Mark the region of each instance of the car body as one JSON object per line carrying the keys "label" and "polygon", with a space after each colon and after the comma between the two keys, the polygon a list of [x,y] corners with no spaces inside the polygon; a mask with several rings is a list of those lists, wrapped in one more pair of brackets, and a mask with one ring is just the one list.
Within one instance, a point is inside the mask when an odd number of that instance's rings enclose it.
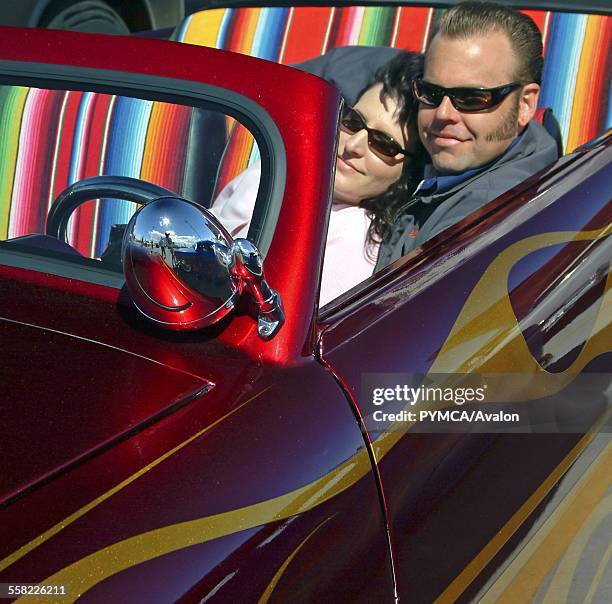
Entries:
{"label": "car body", "polygon": [[[57,123],[27,105],[3,139],[4,200],[4,242],[0,246],[2,377],[2,451],[0,584],[52,586],[51,601],[65,589],[69,600],[146,602],[255,601],[469,601],[491,586],[512,601],[528,601],[544,584],[562,549],[523,580],[525,567],[510,567],[522,538],[538,526],[540,543],[559,525],[550,506],[556,493],[586,494],[580,514],[605,514],[604,492],[610,476],[609,430],[583,476],[567,486],[567,473],[609,425],[612,322],[610,163],[612,138],[609,133],[581,147],[319,310],[317,301],[331,195],[340,95],[329,83],[294,69],[230,52],[167,41],[6,28],[0,42],[3,109],[9,117],[26,89],[36,107],[52,107]],[[160,146],[161,163],[186,147],[182,135],[203,127],[206,158],[221,162],[212,134],[235,118],[252,130],[263,163],[257,211],[250,235],[262,251],[266,278],[282,300],[284,323],[272,338],[263,339],[247,303],[202,330],[175,332],[155,323],[135,306],[121,271],[75,254],[86,247],[98,258],[104,247],[85,229],[103,222],[105,238],[117,238],[103,214],[84,210],[69,226],[78,241],[37,247],[48,213],[55,199],[73,199],[78,183],[112,164],[109,153],[75,169],[62,146],[86,129],[91,147],[127,149],[137,138],[129,101],[135,96],[138,108],[174,116],[158,139],[148,130],[142,166],[118,176],[138,176],[197,201],[214,193],[185,177],[192,162],[193,137],[180,163],[181,179],[163,178],[146,161],[148,143]],[[522,431],[434,428],[371,422],[379,404],[371,395],[372,387],[467,375],[490,378],[499,403],[526,414]],[[107,137],[98,136],[95,118],[104,103],[125,111],[125,143],[110,125]],[[188,257],[207,247],[198,240],[192,252],[172,251],[188,276],[201,265]],[[95,198],[120,196],[102,173]],[[564,543],[582,527],[569,521],[562,525]],[[29,145],[51,132],[51,146]],[[584,589],[598,595],[602,584],[595,581]],[[87,101],[92,119],[80,122]],[[199,176],[217,171],[197,164]]]}

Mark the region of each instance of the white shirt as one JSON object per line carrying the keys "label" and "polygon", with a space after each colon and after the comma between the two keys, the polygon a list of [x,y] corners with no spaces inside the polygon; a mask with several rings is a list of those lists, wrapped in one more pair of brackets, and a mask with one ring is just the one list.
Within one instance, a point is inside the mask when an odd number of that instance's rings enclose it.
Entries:
{"label": "white shirt", "polygon": [[[346,291],[372,275],[376,261],[379,246],[370,244],[366,251],[366,238],[370,221],[364,209],[354,205],[333,202],[329,224],[324,258],[320,299],[320,305],[323,306]],[[246,237],[256,199],[261,172],[261,166],[259,160],[227,184],[213,203],[211,211],[223,224],[233,237]]]}

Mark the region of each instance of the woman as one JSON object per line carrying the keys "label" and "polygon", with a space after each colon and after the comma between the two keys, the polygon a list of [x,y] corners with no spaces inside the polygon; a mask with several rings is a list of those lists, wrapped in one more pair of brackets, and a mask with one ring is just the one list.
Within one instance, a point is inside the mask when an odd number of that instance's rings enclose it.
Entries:
{"label": "woman", "polygon": [[[372,84],[362,92],[353,108],[345,107],[341,118],[332,207],[326,244],[320,298],[320,305],[324,305],[371,275],[375,264],[380,242],[388,235],[396,209],[409,198],[419,180],[422,170],[418,139],[415,126],[416,106],[410,91],[410,81],[422,72],[422,56],[415,53],[401,52],[376,72]],[[215,201],[211,210],[223,223],[234,237],[246,237],[259,183],[261,165],[257,162],[227,185]]]}

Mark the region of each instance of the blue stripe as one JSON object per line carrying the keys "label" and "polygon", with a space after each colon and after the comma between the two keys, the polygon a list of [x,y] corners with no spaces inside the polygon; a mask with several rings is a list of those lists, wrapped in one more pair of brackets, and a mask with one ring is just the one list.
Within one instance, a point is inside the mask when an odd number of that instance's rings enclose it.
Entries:
{"label": "blue stripe", "polygon": [[[140,176],[148,125],[150,120],[153,102],[149,101],[118,96],[114,105],[110,124],[102,174],[139,178]],[[112,224],[126,224],[138,206],[134,203],[121,200],[111,200],[107,199],[101,203],[96,236],[95,254],[99,255],[104,249],[108,241]]]}
{"label": "blue stripe", "polygon": [[192,15],[191,15],[186,18],[183,21],[176,39],[180,42],[184,42],[185,35],[190,23],[192,19]]}
{"label": "blue stripe", "polygon": [[550,31],[547,43],[542,82],[542,92],[540,98],[540,106],[551,107],[560,125],[565,146],[569,132],[574,95],[584,36],[588,17],[584,15],[562,14],[556,14],[551,17]]}
{"label": "blue stripe", "polygon": [[218,36],[216,42],[216,48],[221,49],[225,49],[231,22],[232,22],[232,17],[234,14],[234,9],[226,9],[222,19],[221,24],[219,28]]}
{"label": "blue stripe", "polygon": [[262,8],[254,37],[251,55],[271,61],[278,61],[282,39],[289,12],[289,8],[278,7]]}
{"label": "blue stripe", "polygon": [[84,92],[81,97],[79,104],[73,137],[68,177],[68,184],[72,184],[78,180],[78,163],[81,153],[81,149],[84,142],[84,129],[86,118],[87,110],[91,102],[93,93],[89,92]]}
{"label": "blue stripe", "polygon": [[607,114],[604,128],[607,129],[612,128],[612,81],[608,89],[608,103]]}

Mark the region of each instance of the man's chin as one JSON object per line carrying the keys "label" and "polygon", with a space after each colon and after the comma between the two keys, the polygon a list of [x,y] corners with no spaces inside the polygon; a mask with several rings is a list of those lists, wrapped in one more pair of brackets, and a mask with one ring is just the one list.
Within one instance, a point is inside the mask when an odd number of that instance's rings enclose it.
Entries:
{"label": "man's chin", "polygon": [[449,175],[461,173],[469,169],[470,165],[471,157],[466,156],[458,157],[451,153],[445,150],[430,154],[433,166],[438,174],[443,175]]}

